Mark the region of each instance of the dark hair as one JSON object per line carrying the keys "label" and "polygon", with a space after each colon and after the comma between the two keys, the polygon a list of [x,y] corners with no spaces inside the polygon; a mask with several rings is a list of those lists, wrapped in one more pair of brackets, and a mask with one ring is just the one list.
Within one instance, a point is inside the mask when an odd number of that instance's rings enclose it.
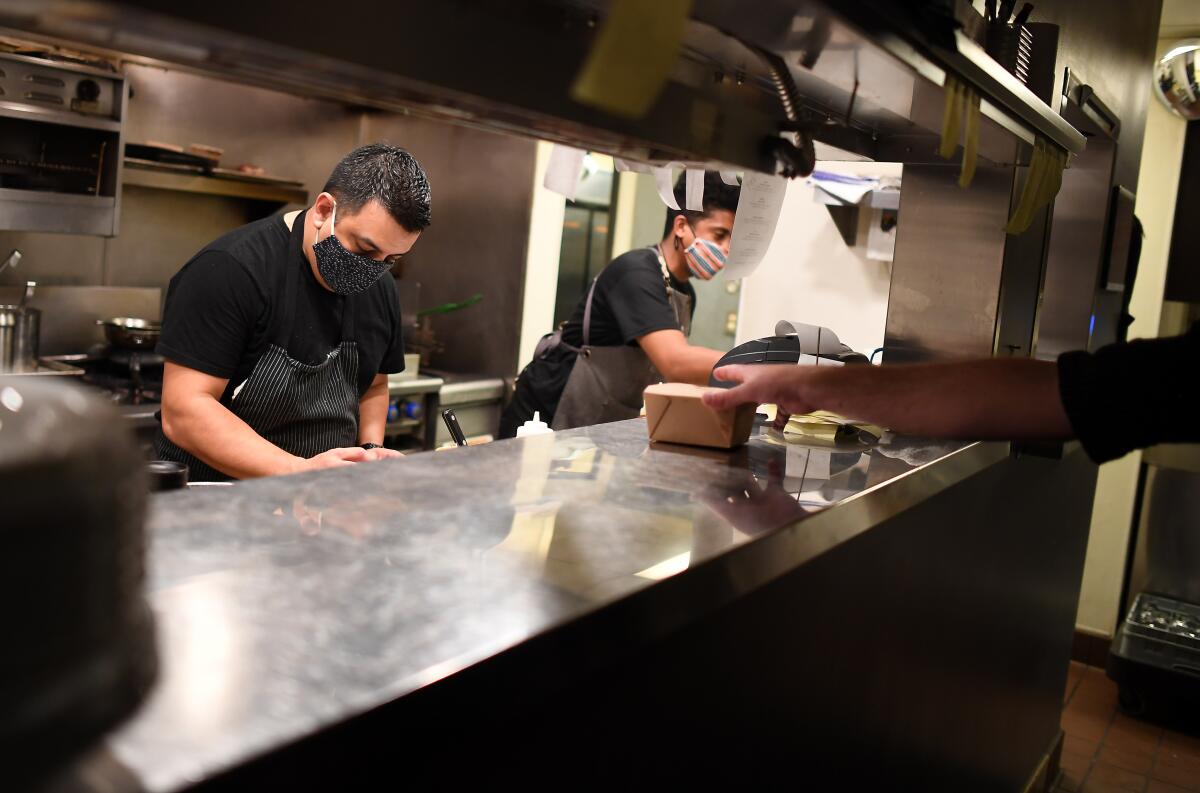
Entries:
{"label": "dark hair", "polygon": [[[704,183],[703,211],[687,210],[688,209],[675,210],[668,207],[666,221],[663,234],[664,238],[670,234],[677,216],[684,215],[690,223],[705,217],[717,210],[726,210],[736,213],[740,192],[740,186],[726,185],[717,172],[705,171]],[[686,207],[686,172],[678,178],[674,188],[674,196],[677,204],[681,207]]]}
{"label": "dark hair", "polygon": [[431,223],[431,191],[425,172],[415,158],[404,149],[383,143],[373,143],[358,147],[347,155],[337,164],[324,187],[324,191],[334,195],[343,211],[357,212],[371,200],[378,200],[400,226],[410,232],[419,232]]}

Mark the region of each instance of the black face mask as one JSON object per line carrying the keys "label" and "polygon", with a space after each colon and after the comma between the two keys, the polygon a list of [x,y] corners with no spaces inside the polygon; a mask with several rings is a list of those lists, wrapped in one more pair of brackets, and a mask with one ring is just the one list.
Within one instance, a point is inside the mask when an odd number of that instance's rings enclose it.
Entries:
{"label": "black face mask", "polygon": [[333,292],[343,295],[352,295],[366,290],[383,276],[393,265],[385,260],[379,261],[348,251],[335,236],[336,208],[335,202],[331,219],[329,236],[313,245],[318,271]]}

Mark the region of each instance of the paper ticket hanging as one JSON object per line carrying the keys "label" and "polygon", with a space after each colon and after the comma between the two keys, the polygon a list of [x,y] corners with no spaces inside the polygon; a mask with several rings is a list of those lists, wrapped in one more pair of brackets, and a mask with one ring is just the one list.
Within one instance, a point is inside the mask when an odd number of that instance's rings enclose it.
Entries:
{"label": "paper ticket hanging", "polygon": [[585,152],[581,150],[557,144],[553,144],[543,184],[546,189],[562,195],[568,200],[574,200],[582,171]]}
{"label": "paper ticket hanging", "polygon": [[773,237],[786,192],[787,180],[782,177],[747,171],[743,179],[731,243],[731,249],[723,273],[727,279],[743,278],[753,273],[764,257]]}
{"label": "paper ticket hanging", "polygon": [[685,187],[685,209],[693,211],[703,211],[704,181],[705,172],[700,169],[694,169],[688,168],[686,172]]}
{"label": "paper ticket hanging", "polygon": [[681,208],[676,200],[674,195],[673,172],[672,168],[676,164],[672,163],[665,166],[653,168],[657,189],[660,197],[669,209],[680,210]]}
{"label": "paper ticket hanging", "polygon": [[736,172],[733,171],[719,170],[720,177],[725,184],[731,186],[738,186],[739,184]]}
{"label": "paper ticket hanging", "polygon": [[637,173],[652,174],[654,169],[650,166],[639,162],[625,160],[614,156],[614,169],[618,172],[632,172]]}

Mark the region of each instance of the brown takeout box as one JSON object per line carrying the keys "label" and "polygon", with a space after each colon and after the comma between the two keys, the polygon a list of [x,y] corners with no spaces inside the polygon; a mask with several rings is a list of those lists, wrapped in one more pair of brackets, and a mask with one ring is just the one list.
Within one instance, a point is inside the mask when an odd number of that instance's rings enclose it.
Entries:
{"label": "brown takeout box", "polygon": [[662,383],[648,386],[644,391],[647,424],[650,440],[655,441],[686,444],[729,449],[746,443],[752,429],[756,408],[754,404],[745,404],[733,409],[713,410],[702,402],[702,394],[715,389],[680,383]]}

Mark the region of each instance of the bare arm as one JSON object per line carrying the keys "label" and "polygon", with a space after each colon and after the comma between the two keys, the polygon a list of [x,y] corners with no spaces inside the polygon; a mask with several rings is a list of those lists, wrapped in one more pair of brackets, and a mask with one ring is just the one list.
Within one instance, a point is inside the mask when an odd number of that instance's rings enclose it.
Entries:
{"label": "bare arm", "polygon": [[823,408],[847,417],[869,421],[902,433],[932,437],[986,439],[1062,439],[1074,436],[1059,395],[1057,367],[1054,362],[1008,358],[954,363],[909,365],[824,367],[768,365],[722,367],[717,373],[719,379],[739,383],[735,388],[705,395],[705,402],[716,409],[748,402],[777,404],[785,413],[806,413]]}
{"label": "bare arm", "polygon": [[307,460],[291,454],[266,440],[219,402],[228,381],[167,361],[165,365],[161,410],[163,431],[169,440],[214,468],[238,479],[293,473],[300,470],[347,465],[369,458],[365,449],[335,449]]}
{"label": "bare arm", "polygon": [[382,444],[383,440],[389,402],[388,379],[386,374],[377,374],[366,392],[360,400],[359,413],[359,428],[358,439],[359,443],[369,443]]}
{"label": "bare arm", "polygon": [[651,332],[638,338],[638,342],[658,371],[670,382],[682,382],[700,385],[707,385],[713,367],[723,354],[719,351],[689,344],[682,331],[670,329]]}

